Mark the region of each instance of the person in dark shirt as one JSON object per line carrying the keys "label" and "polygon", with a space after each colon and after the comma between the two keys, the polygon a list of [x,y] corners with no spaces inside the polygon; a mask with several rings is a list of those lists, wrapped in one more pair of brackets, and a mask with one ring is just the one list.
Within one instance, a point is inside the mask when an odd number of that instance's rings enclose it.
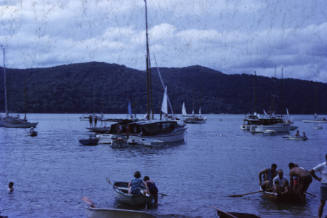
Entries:
{"label": "person in dark shirt", "polygon": [[150,196],[150,201],[149,201],[151,206],[153,199],[154,201],[154,207],[157,207],[158,203],[158,189],[153,181],[150,180],[149,176],[144,176],[144,179],[143,180],[146,184],[147,185]]}

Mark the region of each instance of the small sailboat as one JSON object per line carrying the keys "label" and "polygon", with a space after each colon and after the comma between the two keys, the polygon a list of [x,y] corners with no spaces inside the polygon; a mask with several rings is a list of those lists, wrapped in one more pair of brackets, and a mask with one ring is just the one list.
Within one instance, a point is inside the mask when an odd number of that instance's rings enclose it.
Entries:
{"label": "small sailboat", "polygon": [[0,127],[11,128],[34,128],[36,127],[38,123],[36,122],[28,122],[26,116],[22,119],[18,116],[20,115],[14,116],[9,115],[8,106],[7,85],[6,74],[5,55],[5,48],[6,47],[2,46],[3,54],[3,67],[4,87],[4,96],[5,110],[5,114],[4,116],[0,116]]}
{"label": "small sailboat", "polygon": [[203,117],[202,115],[201,108],[199,108],[199,114],[195,114],[194,109],[192,110],[192,114],[190,115],[187,114],[185,104],[183,101],[182,108],[182,114],[183,120],[185,123],[192,124],[201,124],[206,122],[206,117]]}

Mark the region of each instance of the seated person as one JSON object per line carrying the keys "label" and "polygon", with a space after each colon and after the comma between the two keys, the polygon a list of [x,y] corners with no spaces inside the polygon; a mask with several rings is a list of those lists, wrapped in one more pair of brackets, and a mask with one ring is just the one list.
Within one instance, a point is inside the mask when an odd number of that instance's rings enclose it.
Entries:
{"label": "seated person", "polygon": [[146,183],[141,179],[140,180],[141,174],[139,171],[136,171],[134,174],[134,180],[133,178],[129,184],[128,183],[129,193],[130,193],[134,195],[139,195],[144,194],[143,191],[144,190],[148,190]]}
{"label": "seated person", "polygon": [[[272,164],[271,167],[263,170],[259,173],[259,183],[262,189],[262,190],[267,191],[272,191],[273,182],[273,178],[277,175],[277,170],[276,172],[277,166],[276,164]],[[262,175],[264,180],[262,183]]]}
{"label": "seated person", "polygon": [[278,193],[278,195],[283,195],[287,193],[288,193],[288,188],[289,184],[288,180],[284,177],[283,172],[284,171],[280,169],[279,171],[278,169],[278,176],[276,176],[273,180],[273,186],[274,192]]}

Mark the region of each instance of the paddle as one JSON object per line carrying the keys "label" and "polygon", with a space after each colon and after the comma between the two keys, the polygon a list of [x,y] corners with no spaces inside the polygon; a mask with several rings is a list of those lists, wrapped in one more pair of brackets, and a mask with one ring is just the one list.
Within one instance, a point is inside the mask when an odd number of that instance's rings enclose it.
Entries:
{"label": "paddle", "polygon": [[247,195],[254,194],[262,192],[262,190],[259,191],[246,193],[244,194],[229,195],[226,197],[242,197]]}
{"label": "paddle", "polygon": [[94,203],[89,199],[85,196],[81,199],[84,201],[84,202],[88,204],[91,208],[95,208],[96,207]]}
{"label": "paddle", "polygon": [[304,192],[307,194],[313,197],[316,197],[316,195],[308,192]]}

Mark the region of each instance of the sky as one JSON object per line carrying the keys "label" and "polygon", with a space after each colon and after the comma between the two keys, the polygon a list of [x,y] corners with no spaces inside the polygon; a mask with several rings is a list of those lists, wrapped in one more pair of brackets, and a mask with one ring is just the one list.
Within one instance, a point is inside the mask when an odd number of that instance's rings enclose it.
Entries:
{"label": "sky", "polygon": [[[282,74],[286,77],[327,82],[327,5],[325,0],[171,0],[147,0],[151,59],[152,67],[184,67],[194,65],[202,65],[229,74],[248,73],[281,78]],[[141,70],[145,70],[145,37],[144,0],[0,0],[0,44],[6,46],[6,65],[10,68],[28,68],[54,66],[64,64],[96,61],[121,64]]]}

